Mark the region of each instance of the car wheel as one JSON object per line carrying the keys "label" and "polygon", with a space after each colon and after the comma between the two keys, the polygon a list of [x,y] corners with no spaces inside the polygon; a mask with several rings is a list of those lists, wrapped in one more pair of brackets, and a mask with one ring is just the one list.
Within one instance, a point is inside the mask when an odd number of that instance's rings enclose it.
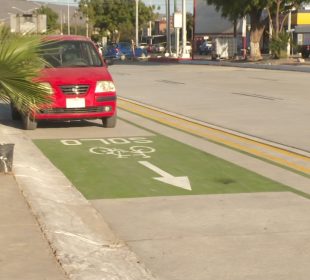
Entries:
{"label": "car wheel", "polygon": [[35,130],[37,127],[37,121],[33,120],[30,116],[29,114],[24,114],[23,116],[22,114],[22,118],[23,128],[26,130]]}
{"label": "car wheel", "polygon": [[21,115],[19,111],[12,105],[12,102],[11,105],[11,114],[12,120],[19,120],[21,119]]}
{"label": "car wheel", "polygon": [[102,123],[103,127],[108,128],[114,128],[116,126],[117,120],[117,116],[116,114],[110,117],[106,117],[102,118]]}

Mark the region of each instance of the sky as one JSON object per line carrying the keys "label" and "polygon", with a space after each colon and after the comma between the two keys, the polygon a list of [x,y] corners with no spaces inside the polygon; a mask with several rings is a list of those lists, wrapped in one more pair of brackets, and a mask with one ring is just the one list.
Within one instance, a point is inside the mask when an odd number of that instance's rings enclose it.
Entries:
{"label": "sky", "polygon": [[[77,5],[77,2],[79,2],[79,0],[76,1],[72,0],[34,0],[37,2],[49,3],[56,4],[60,4],[67,5],[68,3],[72,5]],[[141,0],[147,5],[153,5],[160,6],[160,11],[161,13],[165,13],[165,6],[166,0]],[[194,0],[186,0],[187,7],[187,11],[193,13],[193,4]],[[182,5],[182,0],[177,0],[177,5],[180,11],[181,11]],[[173,9],[174,0],[170,0],[171,12],[173,12],[174,7]]]}

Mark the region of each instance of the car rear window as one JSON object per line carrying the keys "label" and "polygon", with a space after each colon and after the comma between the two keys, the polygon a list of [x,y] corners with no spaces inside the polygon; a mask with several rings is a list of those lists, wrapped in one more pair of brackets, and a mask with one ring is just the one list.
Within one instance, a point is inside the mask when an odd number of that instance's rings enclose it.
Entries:
{"label": "car rear window", "polygon": [[94,46],[91,42],[83,41],[71,40],[61,40],[59,41],[55,41],[44,44],[41,50],[42,57],[49,63],[51,67],[57,68],[62,67],[99,67],[104,66]]}

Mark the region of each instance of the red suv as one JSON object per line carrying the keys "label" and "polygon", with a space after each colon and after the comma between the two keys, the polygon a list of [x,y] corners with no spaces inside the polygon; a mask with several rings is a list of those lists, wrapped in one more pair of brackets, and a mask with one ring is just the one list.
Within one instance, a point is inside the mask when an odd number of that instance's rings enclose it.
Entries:
{"label": "red suv", "polygon": [[[39,110],[22,115],[24,129],[31,130],[37,128],[37,122],[41,120],[70,120],[93,119],[101,119],[104,127],[115,127],[116,123],[116,93],[115,86],[106,64],[91,40],[82,36],[49,36],[45,39],[51,42],[46,44],[42,47],[42,56],[50,65],[43,70],[37,81],[43,84],[51,95],[53,100],[48,106],[39,107]],[[12,117],[17,116],[17,112],[15,111],[13,106]]]}

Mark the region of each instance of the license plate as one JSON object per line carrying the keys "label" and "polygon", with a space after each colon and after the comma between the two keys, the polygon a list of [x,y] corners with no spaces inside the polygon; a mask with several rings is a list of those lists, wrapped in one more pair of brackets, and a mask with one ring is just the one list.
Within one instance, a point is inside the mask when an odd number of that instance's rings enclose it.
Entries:
{"label": "license plate", "polygon": [[66,108],[84,108],[85,106],[85,99],[83,98],[67,98],[66,101]]}

